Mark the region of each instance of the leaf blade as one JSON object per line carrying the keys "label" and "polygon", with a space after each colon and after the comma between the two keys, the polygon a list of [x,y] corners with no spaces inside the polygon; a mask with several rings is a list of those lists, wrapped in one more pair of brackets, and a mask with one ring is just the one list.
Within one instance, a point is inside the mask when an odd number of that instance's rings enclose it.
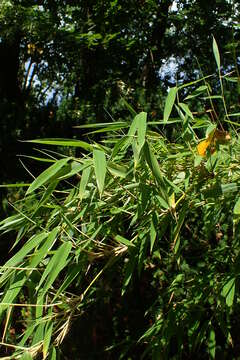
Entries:
{"label": "leaf blade", "polygon": [[178,90],[177,87],[172,87],[169,91],[169,92],[167,96],[164,109],[164,113],[163,122],[166,123],[167,123],[168,120],[170,115],[175,101],[176,95]]}
{"label": "leaf blade", "polygon": [[100,195],[101,196],[103,192],[105,182],[106,170],[107,167],[105,154],[103,151],[94,149],[93,154],[94,169],[97,183],[97,185]]}

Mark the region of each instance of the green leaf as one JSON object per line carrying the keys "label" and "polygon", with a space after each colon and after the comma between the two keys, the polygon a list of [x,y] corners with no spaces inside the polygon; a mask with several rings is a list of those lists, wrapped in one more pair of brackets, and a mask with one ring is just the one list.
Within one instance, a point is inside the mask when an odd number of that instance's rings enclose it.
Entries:
{"label": "green leaf", "polygon": [[145,141],[144,150],[144,154],[147,162],[155,178],[158,183],[159,187],[159,191],[162,197],[167,203],[168,205],[168,196],[165,182],[160,170],[160,166],[157,160],[148,143],[146,142]]}
{"label": "green leaf", "polygon": [[5,304],[10,304],[14,302],[15,299],[19,293],[22,289],[26,281],[27,277],[25,271],[17,271],[13,273],[13,274],[10,281],[10,285],[8,289],[6,291],[1,301],[0,306],[0,317],[5,310],[9,308],[9,307],[10,306]]}
{"label": "green leaf", "polygon": [[84,196],[86,187],[88,183],[89,178],[91,170],[91,167],[90,166],[86,168],[82,171],[82,174],[80,183],[79,192],[79,196],[80,200],[82,200]]}
{"label": "green leaf", "polygon": [[187,104],[182,103],[178,103],[178,104],[182,109],[185,113],[187,115],[194,120],[193,114],[192,113],[189,108]]}
{"label": "green leaf", "polygon": [[41,289],[40,288],[46,278],[46,281],[42,289],[42,296],[44,296],[59,274],[66,264],[66,261],[71,250],[72,246],[71,242],[66,242],[61,245],[55,253],[49,262],[46,268],[38,285],[38,289]]}
{"label": "green leaf", "polygon": [[44,241],[42,246],[36,251],[35,256],[32,256],[29,266],[31,268],[35,268],[43,259],[45,257],[49,254],[48,253],[54,244],[56,240],[58,232],[59,232],[60,228],[57,226],[50,232],[46,240]]}
{"label": "green leaf", "polygon": [[221,185],[221,189],[223,194],[228,193],[230,193],[238,191],[238,187],[237,183],[226,183],[228,184],[223,184]]}
{"label": "green leaf", "polygon": [[[35,329],[34,335],[32,341],[32,345],[34,345],[43,341],[44,337],[44,328],[45,326],[44,322],[39,322],[38,326]],[[36,318],[38,319],[42,317],[43,313],[43,308],[41,307],[37,307],[38,313],[36,313]],[[39,305],[43,305],[43,303],[42,303]]]}
{"label": "green leaf", "polygon": [[51,196],[56,187],[57,187],[59,180],[55,180],[50,183],[47,188],[44,192],[41,199],[40,200],[37,204],[36,208],[34,212],[34,216],[36,214],[41,207],[42,206],[46,203]]}
{"label": "green leaf", "polygon": [[119,176],[117,177],[125,178],[127,174],[127,168],[123,166],[116,164],[112,162],[108,162],[108,169],[110,173],[114,176]]}
{"label": "green leaf", "polygon": [[157,235],[154,223],[155,221],[152,220],[151,222],[150,231],[150,251],[151,253],[156,239],[156,237]]}
{"label": "green leaf", "polygon": [[233,304],[235,292],[235,278],[231,278],[231,279],[227,281],[223,287],[222,291],[221,293],[223,297],[225,297],[226,302],[227,306],[231,307]]}
{"label": "green leaf", "polygon": [[24,222],[25,218],[21,215],[19,214],[8,217],[0,222],[0,230],[12,230],[16,228],[14,227],[18,227]]}
{"label": "green leaf", "polygon": [[233,211],[234,215],[240,215],[240,199],[239,197],[235,204]]}
{"label": "green leaf", "polygon": [[48,356],[49,360],[56,360],[57,358],[56,350],[55,347],[52,346],[50,349],[49,354],[49,358]]}
{"label": "green leaf", "polygon": [[198,96],[203,92],[207,90],[208,89],[207,85],[202,85],[195,90],[189,95],[183,100],[188,100]]}
{"label": "green leaf", "polygon": [[216,345],[215,332],[213,328],[211,328],[209,333],[208,344],[208,348],[209,354],[211,359],[215,359],[216,347]]}
{"label": "green leaf", "polygon": [[73,266],[68,266],[67,270],[67,274],[63,282],[56,293],[53,299],[54,302],[55,300],[59,295],[60,294],[65,291],[65,290],[73,281],[78,275],[80,275],[81,270],[80,269],[78,264]]}
{"label": "green leaf", "polygon": [[129,253],[130,253],[130,257],[126,267],[125,275],[124,277],[122,291],[122,295],[124,295],[129,284],[133,275],[133,274],[138,257],[137,258],[137,253],[136,249],[132,249]]}
{"label": "green leaf", "polygon": [[85,142],[79,140],[65,139],[54,139],[48,138],[50,139],[41,139],[27,140],[23,142],[25,142],[41,144],[46,145],[62,146],[73,147],[80,147],[86,150],[92,151],[93,146]]}
{"label": "green leaf", "polygon": [[124,126],[124,127],[129,124],[126,122],[120,121],[116,121],[112,123],[102,123],[86,124],[72,127],[75,128],[104,128],[115,129],[116,126]]}
{"label": "green leaf", "polygon": [[93,154],[94,169],[97,183],[98,189],[101,197],[104,187],[106,172],[106,159],[105,154],[103,151],[94,149]]}
{"label": "green leaf", "polygon": [[175,101],[176,95],[178,90],[177,87],[172,87],[169,91],[169,92],[166,99],[164,110],[164,120],[163,118],[164,123],[167,123],[168,120],[170,115]]}
{"label": "green leaf", "polygon": [[138,137],[137,139],[138,143],[138,150],[140,153],[140,151],[143,146],[145,142],[145,138],[147,125],[147,114],[146,112],[142,112],[136,116],[135,119],[137,125]]}
{"label": "green leaf", "polygon": [[53,324],[52,322],[48,322],[45,327],[44,335],[43,346],[43,359],[46,359],[48,354],[49,347],[52,335],[53,329]]}
{"label": "green leaf", "polygon": [[131,242],[125,238],[119,235],[116,235],[115,238],[117,241],[127,246],[128,247],[135,247],[135,245]]}
{"label": "green leaf", "polygon": [[213,51],[215,58],[218,69],[220,72],[220,56],[218,46],[216,41],[214,37],[213,38]]}
{"label": "green leaf", "polygon": [[[18,265],[23,262],[24,262],[26,254],[27,255],[28,254],[44,240],[48,235],[48,234],[44,232],[42,233],[41,233],[32,237],[28,242],[24,244],[20,250],[9,260],[4,264],[4,267],[14,267]],[[4,280],[7,274],[7,272],[6,270],[0,278],[0,283]]]}
{"label": "green leaf", "polygon": [[61,180],[67,179],[79,173],[85,168],[89,166],[90,162],[82,164],[76,161],[72,161],[70,165],[69,171],[64,174],[64,175],[59,178]]}
{"label": "green leaf", "polygon": [[33,360],[33,358],[30,353],[30,352],[26,351],[27,352],[23,352],[25,353],[21,356],[21,360]]}
{"label": "green leaf", "polygon": [[47,182],[57,174],[68,162],[71,158],[72,157],[68,157],[56,161],[55,163],[40,174],[33,182],[28,189],[26,193],[27,196],[29,194],[36,190]]}
{"label": "green leaf", "polygon": [[31,185],[28,183],[17,183],[15,184],[4,184],[0,185],[0,188],[5,188],[5,187],[9,188],[24,187],[28,187]]}

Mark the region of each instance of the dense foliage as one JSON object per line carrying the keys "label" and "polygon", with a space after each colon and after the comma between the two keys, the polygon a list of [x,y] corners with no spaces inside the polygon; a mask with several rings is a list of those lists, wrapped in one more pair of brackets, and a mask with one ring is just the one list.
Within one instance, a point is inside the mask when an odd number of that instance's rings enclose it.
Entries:
{"label": "dense foliage", "polygon": [[[35,160],[51,163],[29,186],[25,198],[13,204],[16,214],[1,221],[1,230],[5,232],[14,230],[18,232],[13,247],[15,254],[3,265],[0,280],[3,291],[1,303],[2,343],[12,354],[8,358],[33,358],[39,356],[55,360],[60,343],[60,356],[65,356],[64,339],[70,330],[70,341],[75,343],[69,359],[79,354],[88,358],[170,359],[195,357],[202,358],[237,357],[239,344],[237,315],[239,310],[239,225],[240,201],[237,196],[239,184],[239,143],[233,120],[240,114],[227,112],[214,124],[207,112],[195,117],[190,109],[195,98],[221,101],[221,115],[229,107],[223,93],[210,95],[211,86],[208,80],[204,78],[170,90],[166,100],[163,120],[158,122],[147,121],[147,112],[132,115],[134,120],[95,125],[97,133],[105,133],[101,141],[89,143],[78,140],[32,140],[34,144],[77,147],[83,151],[80,157],[70,156],[44,149],[45,156]],[[226,82],[237,84],[237,78],[221,74],[219,49],[214,38],[213,51],[220,78],[220,92]],[[200,143],[206,149],[200,157],[197,145],[203,128],[207,138]],[[75,320],[78,324],[78,343],[70,329]],[[232,127],[231,134],[222,132],[227,123]],[[176,119],[170,117],[174,106],[179,115]],[[175,140],[170,142],[165,133],[175,135]],[[225,141],[217,134],[226,134]],[[156,131],[156,126],[162,128],[162,132]]]}

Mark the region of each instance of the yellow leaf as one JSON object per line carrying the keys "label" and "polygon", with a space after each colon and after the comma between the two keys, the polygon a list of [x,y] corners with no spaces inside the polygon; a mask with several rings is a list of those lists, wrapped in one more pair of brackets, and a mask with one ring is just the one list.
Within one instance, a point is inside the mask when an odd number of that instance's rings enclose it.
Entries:
{"label": "yellow leaf", "polygon": [[197,150],[199,155],[202,156],[206,156],[206,152],[210,145],[211,145],[211,141],[210,141],[207,139],[202,141],[197,145]]}
{"label": "yellow leaf", "polygon": [[230,135],[227,131],[217,130],[219,129],[214,129],[208,136],[205,140],[201,141],[197,146],[197,151],[199,155],[205,157],[208,149],[211,153],[212,155],[216,150],[216,145],[220,144],[224,144],[228,143],[231,139]]}

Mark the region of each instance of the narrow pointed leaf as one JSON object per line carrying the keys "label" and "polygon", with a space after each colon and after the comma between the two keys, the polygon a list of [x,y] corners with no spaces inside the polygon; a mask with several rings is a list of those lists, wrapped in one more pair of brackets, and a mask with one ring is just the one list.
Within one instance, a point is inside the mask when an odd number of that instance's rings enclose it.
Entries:
{"label": "narrow pointed leaf", "polygon": [[106,159],[105,154],[103,151],[99,150],[94,150],[93,153],[94,168],[97,184],[100,195],[101,197],[104,187],[106,172]]}
{"label": "narrow pointed leaf", "polygon": [[137,125],[138,137],[138,141],[139,153],[145,142],[145,138],[147,125],[147,113],[145,112],[141,112],[141,113],[137,115],[135,119],[136,119]]}
{"label": "narrow pointed leaf", "polygon": [[71,242],[67,242],[62,244],[58,250],[57,250],[48,264],[44,272],[40,282],[38,286],[39,289],[46,278],[46,281],[43,287],[42,292],[42,296],[44,296],[55,280],[59,274],[66,264],[66,261],[70,252],[72,247]]}
{"label": "narrow pointed leaf", "polygon": [[91,170],[91,167],[90,166],[86,168],[82,171],[81,182],[80,180],[79,195],[80,200],[82,200],[84,195],[85,191],[89,178]]}
{"label": "narrow pointed leaf", "polygon": [[9,287],[3,297],[0,303],[0,317],[5,310],[9,308],[9,305],[6,304],[12,304],[19,293],[22,289],[27,278],[25,271],[19,271],[15,273],[14,273],[12,277],[10,286]]}
{"label": "narrow pointed leaf", "polygon": [[24,142],[41,144],[46,145],[63,146],[72,147],[80,147],[86,150],[92,150],[92,145],[89,144],[85,142],[79,140],[65,139],[36,139],[32,140],[28,140]]}
{"label": "narrow pointed leaf", "polygon": [[168,120],[172,110],[176,97],[177,91],[178,91],[177,87],[172,87],[169,91],[168,96],[167,96],[165,105],[164,110],[164,123],[167,123]]}
{"label": "narrow pointed leaf", "polygon": [[224,298],[225,296],[227,306],[231,307],[233,304],[235,292],[235,278],[231,278],[231,279],[227,281],[223,287],[223,288],[221,293]]}
{"label": "narrow pointed leaf", "polygon": [[214,37],[213,38],[213,51],[215,58],[218,69],[220,72],[220,56],[218,46],[216,41]]}
{"label": "narrow pointed leaf", "polygon": [[53,329],[53,324],[54,323],[50,322],[46,324],[45,328],[43,344],[43,359],[46,359],[48,354],[49,347],[52,335]]}
{"label": "narrow pointed leaf", "polygon": [[58,171],[62,169],[68,162],[71,158],[69,157],[65,158],[64,158],[57,161],[51,166],[41,173],[33,182],[28,189],[26,193],[27,196],[29,194],[36,190],[43,185],[48,181],[54,176],[58,173]]}
{"label": "narrow pointed leaf", "polygon": [[54,244],[56,240],[57,235],[59,231],[59,227],[55,227],[50,233],[47,238],[43,243],[43,244],[37,251],[35,255],[36,256],[33,256],[31,261],[29,265],[30,268],[34,268],[48,255],[48,251],[51,249]]}
{"label": "narrow pointed leaf", "polygon": [[193,119],[194,119],[193,115],[189,108],[187,104],[181,103],[177,104],[180,106],[185,113],[187,115]]}

